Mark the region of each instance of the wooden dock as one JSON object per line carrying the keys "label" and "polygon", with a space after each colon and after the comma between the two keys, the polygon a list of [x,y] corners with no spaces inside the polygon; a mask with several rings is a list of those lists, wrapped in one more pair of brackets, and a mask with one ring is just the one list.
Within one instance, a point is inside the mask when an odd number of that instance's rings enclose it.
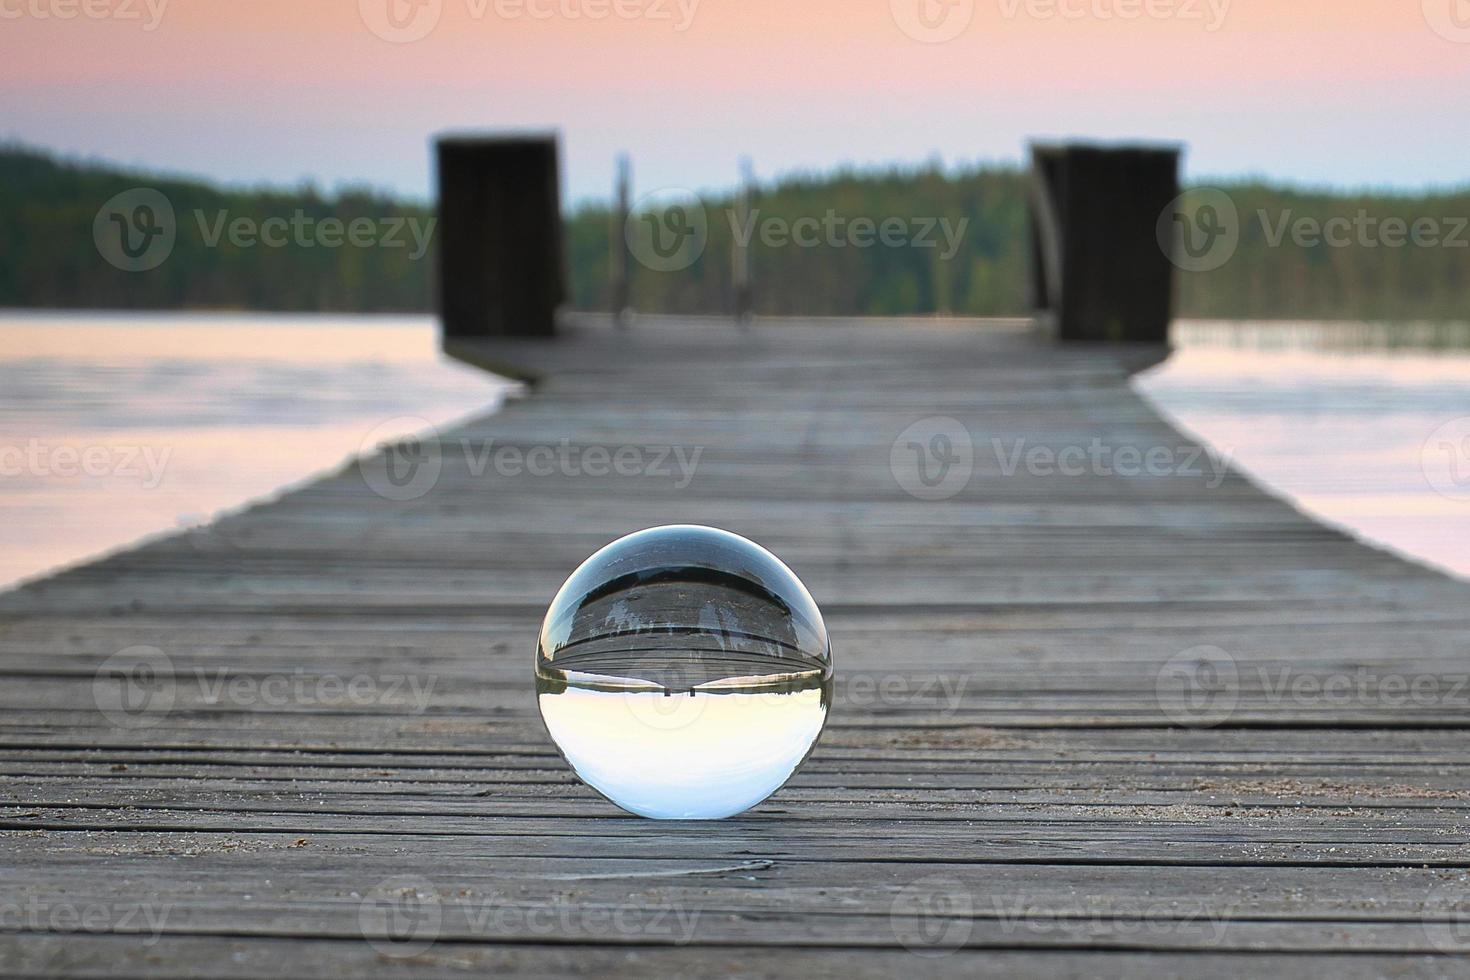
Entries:
{"label": "wooden dock", "polygon": [[[571,322],[559,341],[458,342],[456,354],[536,374],[530,395],[403,454],[390,481],[379,458],[205,529],[150,544],[0,597],[1,971],[37,975],[542,975],[1015,976],[1470,975],[1470,687],[1470,587],[1320,527],[1234,472],[1223,477],[1126,385],[1148,349],[1047,346],[1022,323],[766,322],[744,331],[717,321],[645,320],[622,334],[593,319]],[[532,652],[541,615],[563,577],[598,546],[634,528],[682,521],[721,525],[769,546],[803,578],[827,615],[839,674],[833,714],[816,754],[788,787],[747,815],[718,823],[655,823],[625,815],[575,781],[543,733],[532,694]],[[1029,450],[1096,446],[1112,464],[1064,474]],[[974,448],[931,441],[955,420]],[[1162,464],[1138,470],[1127,447]]]}

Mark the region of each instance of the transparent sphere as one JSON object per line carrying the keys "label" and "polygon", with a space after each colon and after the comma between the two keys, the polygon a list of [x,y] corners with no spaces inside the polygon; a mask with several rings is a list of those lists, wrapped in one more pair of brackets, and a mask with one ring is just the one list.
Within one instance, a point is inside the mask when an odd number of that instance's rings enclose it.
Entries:
{"label": "transparent sphere", "polygon": [[618,806],[641,816],[668,819],[715,819],[739,813],[759,803],[786,782],[813,749],[828,714],[832,677],[830,643],[819,609],[799,579],[770,552],[737,534],[706,527],[682,525],[642,530],[611,543],[587,559],[562,586],[543,621],[536,658],[538,704],[548,732],[578,776]]}

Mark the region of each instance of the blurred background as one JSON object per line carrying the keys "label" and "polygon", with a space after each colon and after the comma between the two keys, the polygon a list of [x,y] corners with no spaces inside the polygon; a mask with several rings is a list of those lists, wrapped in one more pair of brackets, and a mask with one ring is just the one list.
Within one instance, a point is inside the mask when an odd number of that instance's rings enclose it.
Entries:
{"label": "blurred background", "polygon": [[[445,425],[516,394],[516,385],[443,358],[431,316],[435,229],[430,142],[445,129],[554,130],[560,134],[569,307],[608,312],[625,301],[640,314],[731,314],[737,287],[733,243],[747,235],[751,305],[756,316],[1030,316],[1027,145],[1036,140],[1162,141],[1183,144],[1185,184],[1218,203],[1229,225],[1176,273],[1175,355],[1136,383],[1173,420],[1306,509],[1378,543],[1460,574],[1470,573],[1470,327],[1470,130],[1457,122],[1457,98],[1470,78],[1470,5],[1463,1],[1266,4],[1249,0],[576,0],[251,0],[0,0],[0,136],[0,500],[0,583],[13,583],[151,535],[194,525],[340,464],[394,431]],[[685,262],[633,261],[620,288],[619,257],[625,228],[615,197],[621,157],[628,161],[633,216],[673,198],[701,216],[701,248]]]}

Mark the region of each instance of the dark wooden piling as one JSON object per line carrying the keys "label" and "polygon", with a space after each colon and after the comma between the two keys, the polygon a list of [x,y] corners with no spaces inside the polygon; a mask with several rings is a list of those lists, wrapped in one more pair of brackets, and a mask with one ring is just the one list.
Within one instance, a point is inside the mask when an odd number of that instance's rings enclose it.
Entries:
{"label": "dark wooden piling", "polygon": [[482,136],[450,134],[437,142],[439,199],[437,265],[437,302],[445,337],[517,336],[548,337],[554,333],[556,311],[565,296],[557,137],[551,135]]}
{"label": "dark wooden piling", "polygon": [[1178,148],[1171,146],[1038,145],[1033,147],[1032,237],[1037,309],[1047,312],[1059,340],[1166,343],[1173,306],[1173,263],[1157,238],[1157,218],[1178,194]]}

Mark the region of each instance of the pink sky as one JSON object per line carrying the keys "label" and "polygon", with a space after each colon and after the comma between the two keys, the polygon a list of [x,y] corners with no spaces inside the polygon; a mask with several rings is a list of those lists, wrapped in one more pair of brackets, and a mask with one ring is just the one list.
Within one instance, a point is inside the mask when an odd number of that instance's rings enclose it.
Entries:
{"label": "pink sky", "polygon": [[[1470,0],[1127,0],[417,0],[245,0],[0,0],[0,132],[42,146],[235,181],[362,180],[423,196],[429,190],[429,134],[456,127],[557,127],[564,133],[568,190],[575,198],[606,194],[616,151],[633,153],[640,187],[727,185],[746,152],[763,176],[848,162],[1019,160],[1028,137],[1156,138],[1187,141],[1194,177],[1254,173],[1316,183],[1415,186],[1470,182],[1470,135],[1462,107],[1470,76]],[[390,1],[402,16],[396,30],[386,16]],[[923,3],[932,31],[916,17]]]}

